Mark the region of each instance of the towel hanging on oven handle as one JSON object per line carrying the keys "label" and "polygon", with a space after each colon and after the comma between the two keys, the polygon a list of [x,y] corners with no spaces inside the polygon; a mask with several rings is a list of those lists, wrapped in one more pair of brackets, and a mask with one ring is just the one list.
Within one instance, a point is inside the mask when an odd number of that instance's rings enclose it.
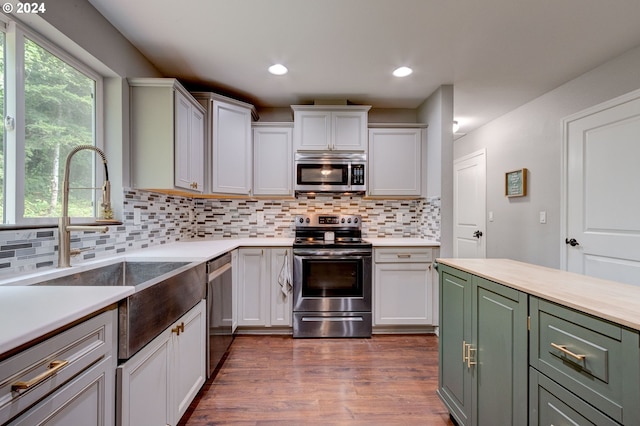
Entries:
{"label": "towel hanging on oven handle", "polygon": [[285,250],[283,265],[280,272],[278,276],[278,282],[281,287],[281,290],[285,297],[292,291],[292,281],[291,274],[289,266],[288,254],[289,250]]}

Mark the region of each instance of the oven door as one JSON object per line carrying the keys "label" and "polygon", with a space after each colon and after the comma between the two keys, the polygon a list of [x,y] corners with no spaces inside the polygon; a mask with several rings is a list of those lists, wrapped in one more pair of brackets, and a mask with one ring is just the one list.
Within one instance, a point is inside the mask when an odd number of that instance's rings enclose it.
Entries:
{"label": "oven door", "polygon": [[334,249],[336,250],[309,249],[311,250],[294,250],[293,283],[293,312],[371,312],[372,296],[372,256],[370,250]]}

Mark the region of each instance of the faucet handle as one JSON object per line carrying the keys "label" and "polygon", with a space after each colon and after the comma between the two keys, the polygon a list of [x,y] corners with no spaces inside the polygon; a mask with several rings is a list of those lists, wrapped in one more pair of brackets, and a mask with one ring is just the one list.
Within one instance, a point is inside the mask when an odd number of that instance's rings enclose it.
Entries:
{"label": "faucet handle", "polygon": [[74,257],[79,255],[80,254],[85,251],[91,250],[92,249],[96,247],[82,247],[84,248],[75,249],[71,249],[69,253],[70,253],[70,256]]}

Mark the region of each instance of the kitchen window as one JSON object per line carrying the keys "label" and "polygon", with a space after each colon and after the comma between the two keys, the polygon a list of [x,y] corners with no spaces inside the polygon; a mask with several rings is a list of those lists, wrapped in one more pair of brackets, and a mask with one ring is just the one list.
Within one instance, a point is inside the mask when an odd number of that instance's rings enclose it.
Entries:
{"label": "kitchen window", "polygon": [[[102,146],[99,137],[100,119],[97,108],[101,100],[101,77],[54,45],[13,21],[2,22],[0,58],[1,62],[2,84],[0,95],[4,116],[0,123],[2,140],[0,168],[2,223],[8,225],[55,224],[61,210],[62,180],[67,154],[78,145]],[[74,156],[70,178],[69,215],[78,218],[95,217],[97,191],[93,190],[102,179],[102,170],[92,151],[85,150]]]}

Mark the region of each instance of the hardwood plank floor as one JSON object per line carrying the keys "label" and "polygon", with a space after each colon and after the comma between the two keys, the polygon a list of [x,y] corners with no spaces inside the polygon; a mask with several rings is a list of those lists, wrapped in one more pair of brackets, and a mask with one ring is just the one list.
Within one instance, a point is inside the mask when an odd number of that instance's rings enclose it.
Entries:
{"label": "hardwood plank floor", "polygon": [[369,339],[294,339],[289,336],[237,336],[232,344],[226,361],[214,379],[208,381],[179,424],[185,426],[220,425],[417,425],[453,425],[444,406],[437,396],[438,366],[437,335],[375,335]]}

